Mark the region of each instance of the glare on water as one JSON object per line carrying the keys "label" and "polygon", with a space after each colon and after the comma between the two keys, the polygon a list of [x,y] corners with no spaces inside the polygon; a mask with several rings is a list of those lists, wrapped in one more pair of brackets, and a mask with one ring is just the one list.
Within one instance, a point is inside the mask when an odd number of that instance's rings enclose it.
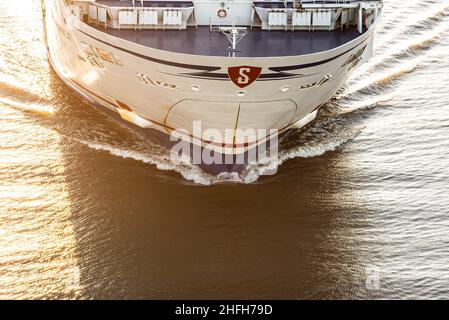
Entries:
{"label": "glare on water", "polygon": [[250,167],[240,176],[211,176],[192,164],[172,162],[167,151],[96,109],[65,86],[48,65],[42,38],[40,1],[2,0],[0,4],[0,298],[282,298],[449,297],[449,222],[448,218],[449,132],[449,65],[447,57],[449,46],[449,1],[404,1],[386,0],[382,23],[376,35],[375,56],[366,64],[361,66],[335,97],[321,111],[316,121],[306,128],[291,133],[280,149],[278,174],[263,177],[264,165]]}

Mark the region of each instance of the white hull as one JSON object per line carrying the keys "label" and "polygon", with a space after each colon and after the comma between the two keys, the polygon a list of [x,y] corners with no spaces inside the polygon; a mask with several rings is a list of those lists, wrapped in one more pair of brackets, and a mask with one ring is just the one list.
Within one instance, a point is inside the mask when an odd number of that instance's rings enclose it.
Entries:
{"label": "white hull", "polygon": [[[368,59],[371,55],[375,24],[357,38],[340,47],[331,50],[308,55],[258,58],[200,56],[164,51],[151,48],[108,35],[80,21],[69,9],[62,0],[43,0],[45,8],[45,28],[50,61],[59,76],[90,100],[107,108],[120,113],[122,118],[144,128],[153,128],[169,134],[176,129],[183,129],[188,133],[187,140],[192,136],[199,138],[193,127],[194,121],[201,121],[202,129],[215,128],[223,132],[229,129],[276,129],[281,132],[298,123],[302,126],[313,120],[317,109],[330,99],[345,82],[359,62]],[[262,74],[273,74],[276,67],[291,66],[302,66],[293,72],[297,77],[274,79],[261,78],[242,90],[228,79],[212,78],[207,77],[208,71],[195,70],[195,66],[219,66],[212,73],[226,73],[229,67],[242,66],[256,66],[262,68]],[[257,137],[248,137],[248,143],[238,144],[232,136],[226,138],[224,145],[197,140],[193,141],[218,150],[223,153],[241,153],[258,144]],[[96,54],[92,56],[86,55],[86,45],[102,50],[115,60],[109,63]],[[203,77],[183,75],[192,73],[207,74]]]}

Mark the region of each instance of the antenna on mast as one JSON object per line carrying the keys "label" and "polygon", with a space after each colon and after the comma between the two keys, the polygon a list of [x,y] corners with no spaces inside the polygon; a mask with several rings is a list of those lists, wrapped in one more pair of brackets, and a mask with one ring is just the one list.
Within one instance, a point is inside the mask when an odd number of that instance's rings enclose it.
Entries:
{"label": "antenna on mast", "polygon": [[240,41],[247,33],[247,28],[245,27],[221,27],[220,26],[219,31],[224,34],[229,41],[230,42],[229,51],[229,57],[231,57],[235,58],[235,53],[239,50],[236,50],[237,45]]}

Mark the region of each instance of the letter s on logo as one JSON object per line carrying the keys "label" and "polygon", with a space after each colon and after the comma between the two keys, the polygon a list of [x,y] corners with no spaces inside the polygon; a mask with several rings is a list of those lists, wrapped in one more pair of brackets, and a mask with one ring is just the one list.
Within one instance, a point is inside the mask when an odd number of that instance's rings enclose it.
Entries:
{"label": "letter s on logo", "polygon": [[237,82],[240,84],[244,85],[248,84],[250,79],[247,73],[250,73],[251,70],[252,69],[244,67],[246,68],[240,68],[239,71],[239,76]]}
{"label": "letter s on logo", "polygon": [[246,66],[237,66],[233,67],[228,67],[228,75],[230,80],[236,85],[241,88],[243,88],[249,85],[255,81],[259,76],[261,74],[262,68],[258,67]]}

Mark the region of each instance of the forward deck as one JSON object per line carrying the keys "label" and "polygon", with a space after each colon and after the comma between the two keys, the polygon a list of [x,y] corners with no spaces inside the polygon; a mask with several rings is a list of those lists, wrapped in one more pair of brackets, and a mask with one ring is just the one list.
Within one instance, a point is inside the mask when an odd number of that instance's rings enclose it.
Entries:
{"label": "forward deck", "polygon": [[265,0],[253,1],[247,0],[221,1],[194,0],[190,1],[178,0],[68,0],[72,11],[78,18],[103,33],[148,47],[165,51],[194,55],[241,57],[274,57],[306,55],[331,50],[347,43],[364,34],[376,20],[383,3],[379,0],[333,0],[271,1]]}
{"label": "forward deck", "polygon": [[[249,29],[246,35],[238,44],[237,57],[270,57],[304,55],[330,50],[340,46],[360,36],[357,27],[351,27],[347,30],[321,31],[310,32],[306,31],[265,31],[258,29]],[[159,31],[153,30],[111,29],[91,25],[97,29],[109,35],[152,48],[172,52],[196,55],[217,56],[228,56],[229,43],[225,36],[219,32],[210,31],[209,27],[190,27],[182,31],[174,30]]]}

